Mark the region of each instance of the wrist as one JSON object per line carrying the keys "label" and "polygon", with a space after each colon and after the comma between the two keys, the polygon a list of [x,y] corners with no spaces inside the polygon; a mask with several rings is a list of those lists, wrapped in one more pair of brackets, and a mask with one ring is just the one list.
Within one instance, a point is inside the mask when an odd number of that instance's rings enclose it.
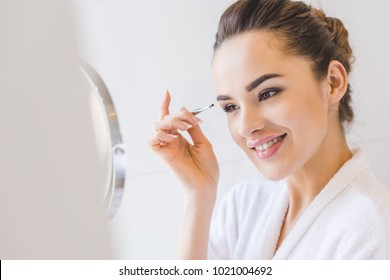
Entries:
{"label": "wrist", "polygon": [[185,195],[185,201],[187,205],[198,206],[198,205],[203,207],[208,205],[210,206],[214,206],[216,200],[217,194],[217,189],[216,187],[214,188],[210,188],[202,190],[185,190],[184,197]]}

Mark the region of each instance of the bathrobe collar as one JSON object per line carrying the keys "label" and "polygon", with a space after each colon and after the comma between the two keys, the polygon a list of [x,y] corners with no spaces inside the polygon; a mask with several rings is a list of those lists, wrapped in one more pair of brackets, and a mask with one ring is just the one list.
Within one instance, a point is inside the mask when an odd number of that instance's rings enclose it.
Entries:
{"label": "bathrobe collar", "polygon": [[[363,155],[362,151],[358,149],[352,151],[353,155],[351,159],[346,162],[339,170],[329,182],[314,199],[299,218],[297,222],[288,234],[275,254],[273,259],[287,259],[292,250],[298,245],[300,240],[308,230],[312,224],[327,206],[331,202],[342,193],[345,189],[349,187],[354,180],[363,172],[369,168],[369,164]],[[275,221],[279,226],[281,228],[284,219],[284,215],[279,215],[279,221]],[[284,207],[286,212],[288,207]]]}

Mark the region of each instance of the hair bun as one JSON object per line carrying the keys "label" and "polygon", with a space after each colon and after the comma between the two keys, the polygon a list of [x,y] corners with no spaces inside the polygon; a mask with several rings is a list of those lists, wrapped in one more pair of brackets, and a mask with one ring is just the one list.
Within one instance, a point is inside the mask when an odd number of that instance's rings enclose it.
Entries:
{"label": "hair bun", "polygon": [[353,52],[350,46],[349,41],[349,34],[342,21],[337,18],[333,17],[326,16],[326,15],[322,10],[315,8],[311,7],[313,13],[319,20],[323,22],[323,26],[327,29],[334,43],[337,47],[338,51],[337,58],[345,67],[348,74],[351,70],[350,64],[353,62]]}
{"label": "hair bun", "polygon": [[[330,17],[325,17],[325,21],[328,28],[332,35],[333,39],[335,42],[340,48],[344,53],[346,61],[350,61],[352,57],[352,50],[350,46],[348,38],[349,36],[348,32],[344,25],[338,18]],[[347,69],[349,73],[349,71],[351,69]]]}

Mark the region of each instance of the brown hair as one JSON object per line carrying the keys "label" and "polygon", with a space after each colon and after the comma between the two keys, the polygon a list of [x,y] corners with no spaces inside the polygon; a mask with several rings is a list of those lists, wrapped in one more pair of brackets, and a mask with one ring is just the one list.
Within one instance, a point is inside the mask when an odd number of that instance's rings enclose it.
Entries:
{"label": "brown hair", "polygon": [[[351,64],[353,60],[353,54],[348,39],[348,32],[340,20],[333,17],[327,17],[323,11],[315,8],[300,1],[280,0],[239,0],[230,6],[221,16],[214,46],[214,52],[216,52],[223,42],[228,39],[245,32],[252,31],[266,31],[273,32],[284,40],[284,51],[297,55],[305,57],[313,61],[313,70],[318,79],[322,79],[327,75],[329,63],[333,60],[339,61],[345,68],[348,74],[351,72]],[[349,83],[346,92],[339,105],[339,118],[343,127],[349,124],[353,119],[354,115],[351,105],[351,88]]]}

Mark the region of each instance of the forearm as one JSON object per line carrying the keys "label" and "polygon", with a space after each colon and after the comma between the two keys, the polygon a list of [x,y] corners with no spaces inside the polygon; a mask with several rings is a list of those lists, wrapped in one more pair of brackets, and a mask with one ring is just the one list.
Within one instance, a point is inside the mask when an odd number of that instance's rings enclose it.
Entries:
{"label": "forearm", "polygon": [[213,209],[215,202],[215,194],[201,200],[193,200],[187,199],[185,206],[183,219],[179,241],[177,255],[177,259],[207,259],[209,232]]}

